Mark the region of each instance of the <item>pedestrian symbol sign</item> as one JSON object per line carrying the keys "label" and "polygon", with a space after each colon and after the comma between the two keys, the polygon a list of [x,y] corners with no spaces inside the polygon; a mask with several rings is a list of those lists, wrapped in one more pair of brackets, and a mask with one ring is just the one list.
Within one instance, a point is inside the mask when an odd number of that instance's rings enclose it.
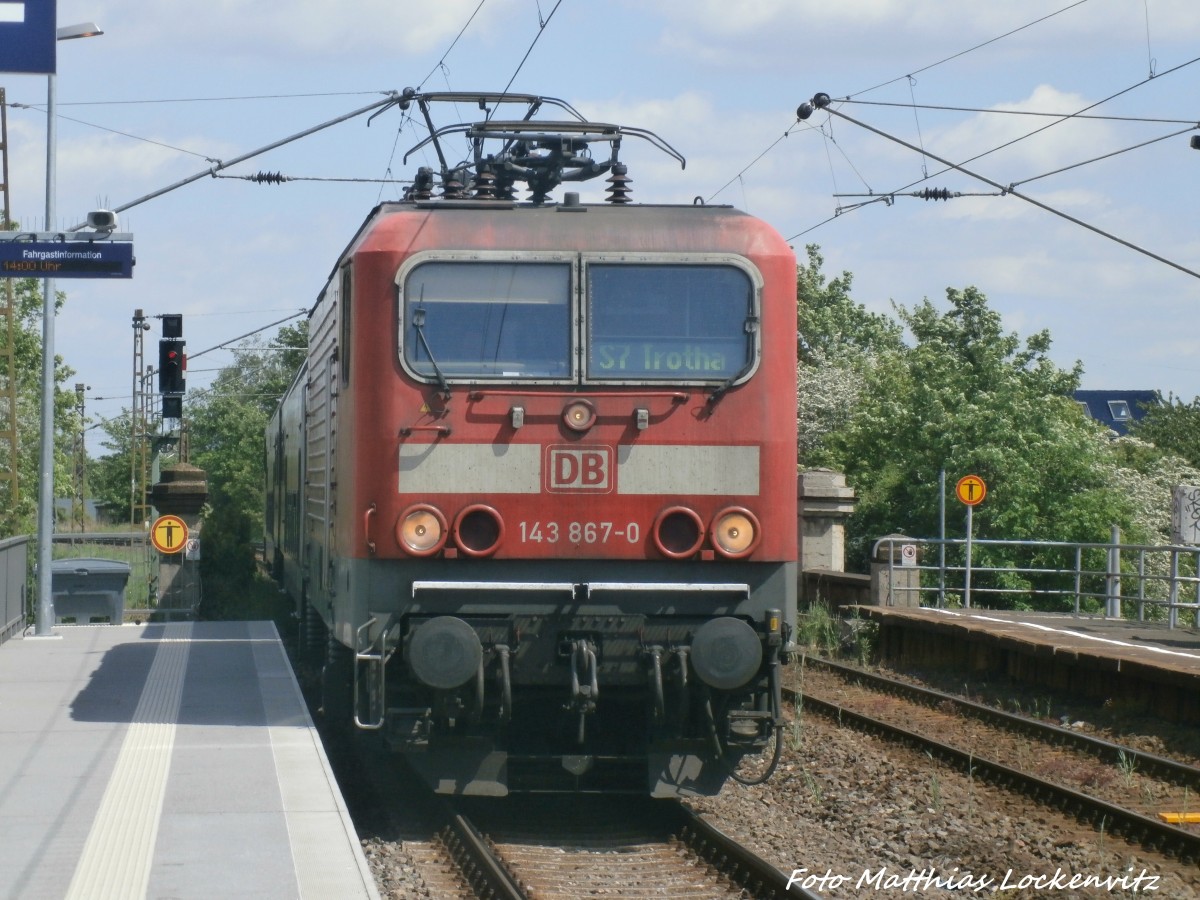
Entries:
{"label": "pedestrian symbol sign", "polygon": [[151,528],[150,536],[153,546],[160,552],[166,554],[172,554],[180,552],[184,549],[188,538],[188,528],[182,519],[173,515],[164,515],[155,520]]}
{"label": "pedestrian symbol sign", "polygon": [[985,482],[977,475],[965,475],[957,482],[955,490],[957,498],[963,503],[970,507],[980,504],[986,498],[987,490]]}

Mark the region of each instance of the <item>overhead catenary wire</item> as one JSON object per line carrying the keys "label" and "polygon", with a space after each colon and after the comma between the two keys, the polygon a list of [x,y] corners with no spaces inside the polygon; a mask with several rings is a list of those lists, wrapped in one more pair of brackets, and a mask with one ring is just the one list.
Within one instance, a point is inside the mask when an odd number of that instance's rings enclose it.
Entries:
{"label": "overhead catenary wire", "polygon": [[[564,0],[558,0],[545,19],[541,19],[539,7],[539,28],[525,54],[502,92],[507,93],[532,53],[532,52]],[[492,114],[489,111],[488,120]]]}
{"label": "overhead catenary wire", "polygon": [[[289,136],[276,141],[227,161],[217,161],[210,168],[178,181],[124,204],[114,207],[113,212],[120,213],[140,204],[163,195],[207,176],[212,177],[222,170],[335,125],[364,114],[394,105],[400,100],[400,93],[391,91],[382,99]],[[69,230],[77,231],[85,227],[83,222]]]}
{"label": "overhead catenary wire", "polygon": [[[962,161],[961,166],[971,163],[1037,135],[1065,122],[1080,118],[1082,114],[1148,84],[1151,79],[1143,79],[1084,107],[1080,110],[1063,116],[1043,126]],[[1163,76],[1177,72],[1200,61],[1200,57],[1195,57],[1165,71]],[[915,185],[925,178],[911,183],[901,190]],[[942,171],[930,177],[937,177],[947,170]],[[955,168],[954,164],[943,163],[951,168]]]}
{"label": "overhead catenary wire", "polygon": [[849,96],[856,96],[874,91],[955,60],[1053,18],[1090,1],[1088,0],[1077,0],[1075,2],[1002,34],[905,74],[886,81],[869,88],[854,92]]}
{"label": "overhead catenary wire", "polygon": [[433,75],[436,72],[444,66],[446,59],[470,26],[485,4],[488,0],[480,0],[480,1],[462,28],[430,71],[419,83],[417,89],[419,90]]}
{"label": "overhead catenary wire", "polygon": [[[849,197],[870,196],[877,199],[905,196],[928,200],[943,200],[971,196],[999,196],[1011,192],[1013,188],[1111,158],[1185,134],[1191,131],[1200,130],[1200,122],[1187,128],[1174,131],[1167,134],[1049,171],[1045,173],[1010,182],[1006,191],[981,193],[977,192],[953,192],[948,195],[944,188],[938,196],[936,189],[925,188],[921,191],[911,192],[897,191],[884,195],[872,193],[867,195],[858,194],[834,193],[833,197]],[[922,145],[920,152],[925,156],[925,150]],[[841,209],[847,211],[849,207]]]}
{"label": "overhead catenary wire", "polygon": [[1010,188],[1025,184],[1097,162],[1111,158],[1167,140],[1195,130],[1200,129],[1200,124],[1195,124],[1188,128],[1180,129],[1164,135],[1141,142],[1137,144],[1082,161],[1022,180],[1011,182]]}
{"label": "overhead catenary wire", "polygon": [[[1062,119],[1071,118],[1085,120],[1150,124],[1194,124],[1198,120],[1192,119],[1132,116],[1099,115],[1076,112],[1057,112],[1017,109],[984,108],[927,104],[915,104],[918,109],[928,110],[998,115],[1057,118]],[[914,104],[884,101],[859,100],[849,96],[838,99],[838,103],[880,107],[911,108]]]}
{"label": "overhead catenary wire", "polygon": [[[1089,1],[1077,0],[1062,8],[988,40],[912,71],[869,88],[855,92],[844,98],[842,102],[865,102],[850,99],[867,93],[930,70],[1004,39],[1070,10]],[[707,198],[709,203],[758,163],[785,138],[789,136],[795,128],[794,123],[778,138],[760,153],[733,178]],[[836,215],[794,236],[798,237],[836,218]]]}
{"label": "overhead catenary wire", "polygon": [[353,177],[312,176],[295,176],[285,175],[279,172],[259,172],[246,175],[214,174],[214,179],[243,180],[261,184],[279,184],[302,181],[307,182],[355,183],[404,184],[413,184],[413,179]]}
{"label": "overhead catenary wire", "polygon": [[[1087,112],[1109,101],[1147,84],[1150,79],[1144,79],[1114,93],[1073,113],[1056,116],[1056,121],[1021,136],[970,158],[956,165],[948,162],[942,162],[948,167],[940,171],[907,184],[900,188],[880,195],[879,200],[842,209],[835,210],[834,214],[792,235],[787,240],[791,241],[803,236],[839,218],[843,212],[851,211],[876,202],[882,202],[886,197],[902,193],[922,182],[936,178],[954,169],[999,151],[1044,131],[1064,121],[1087,118]],[[1196,57],[1166,70],[1162,75],[1172,74],[1200,61],[1200,57]],[[864,103],[847,97],[837,101],[841,103]],[[882,132],[878,132],[891,140],[900,140]],[[1164,260],[1167,264],[1177,268],[1183,268],[1177,264]],[[1186,122],[1192,120],[1166,120],[1172,122]],[[849,117],[839,113],[842,118],[852,121]],[[828,113],[832,114],[832,109],[825,109]],[[1085,227],[1095,230],[1091,225]]]}
{"label": "overhead catenary wire", "polygon": [[[1095,226],[973,171],[960,164],[953,163],[927,151],[923,151],[932,159],[947,167],[976,179],[1052,214],[1155,260],[1199,279],[1200,273]],[[919,153],[921,149],[906,141],[868,124],[857,120],[831,107],[828,95],[818,93],[810,104],[803,104],[798,113],[803,119],[815,109],[822,109],[828,113],[865,129],[879,136]]]}
{"label": "overhead catenary wire", "polygon": [[230,339],[222,343],[193,354],[188,354],[188,360],[191,361],[201,356],[219,349],[222,349],[231,344],[264,331],[269,328],[285,323],[301,316],[307,315],[307,310],[301,310],[292,314],[246,333]]}

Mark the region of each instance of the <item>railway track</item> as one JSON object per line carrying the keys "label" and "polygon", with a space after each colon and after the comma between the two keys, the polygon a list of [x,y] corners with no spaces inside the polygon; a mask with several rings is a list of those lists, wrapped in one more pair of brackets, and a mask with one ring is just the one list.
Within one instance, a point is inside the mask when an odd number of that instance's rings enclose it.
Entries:
{"label": "railway track", "polygon": [[516,900],[520,898],[573,898],[585,895],[603,895],[627,898],[711,898],[723,896],[747,898],[814,897],[811,893],[789,884],[787,876],[680,804],[649,801],[641,798],[582,798],[542,797],[446,805],[445,822],[438,834],[475,896]]}
{"label": "railway track", "polygon": [[506,798],[446,798],[431,794],[418,778],[406,776],[394,757],[343,743],[334,767],[358,772],[346,797],[360,834],[366,834],[365,851],[379,884],[389,897],[422,898],[478,897],[499,900],[565,898],[602,895],[626,898],[801,898],[818,896],[788,881],[788,876],[678,802],[627,796],[530,795]]}
{"label": "railway track", "polygon": [[[841,663],[807,658],[800,691],[786,692],[797,707],[911,746],[974,776],[1016,791],[1148,849],[1194,863],[1200,860],[1200,833],[1165,821],[1157,815],[1163,806],[1186,809],[1189,799],[1194,810],[1199,808],[1200,770],[1184,763],[1098,739],[1062,727],[1005,712],[938,691],[903,683]],[[817,675],[836,675],[836,681]]]}

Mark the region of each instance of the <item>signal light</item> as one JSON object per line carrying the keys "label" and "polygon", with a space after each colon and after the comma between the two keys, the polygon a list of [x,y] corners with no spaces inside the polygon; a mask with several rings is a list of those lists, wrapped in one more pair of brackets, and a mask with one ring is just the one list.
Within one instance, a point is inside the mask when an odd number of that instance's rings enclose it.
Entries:
{"label": "signal light", "polygon": [[183,337],[182,318],[184,317],[180,314],[165,314],[161,316],[162,326],[162,337],[166,339],[178,339]]}
{"label": "signal light", "polygon": [[185,343],[182,339],[164,339],[159,341],[159,390],[163,395],[173,394],[182,395],[185,390],[185,370],[186,366]]}

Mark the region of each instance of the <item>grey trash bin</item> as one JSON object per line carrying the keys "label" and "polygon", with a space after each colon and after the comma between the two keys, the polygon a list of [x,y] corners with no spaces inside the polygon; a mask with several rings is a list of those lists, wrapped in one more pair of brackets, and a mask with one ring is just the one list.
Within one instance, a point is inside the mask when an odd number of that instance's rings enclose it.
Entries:
{"label": "grey trash bin", "polygon": [[83,624],[106,623],[119,625],[123,622],[125,590],[131,571],[131,565],[116,560],[96,558],[67,558],[52,561],[52,591],[55,624]]}

